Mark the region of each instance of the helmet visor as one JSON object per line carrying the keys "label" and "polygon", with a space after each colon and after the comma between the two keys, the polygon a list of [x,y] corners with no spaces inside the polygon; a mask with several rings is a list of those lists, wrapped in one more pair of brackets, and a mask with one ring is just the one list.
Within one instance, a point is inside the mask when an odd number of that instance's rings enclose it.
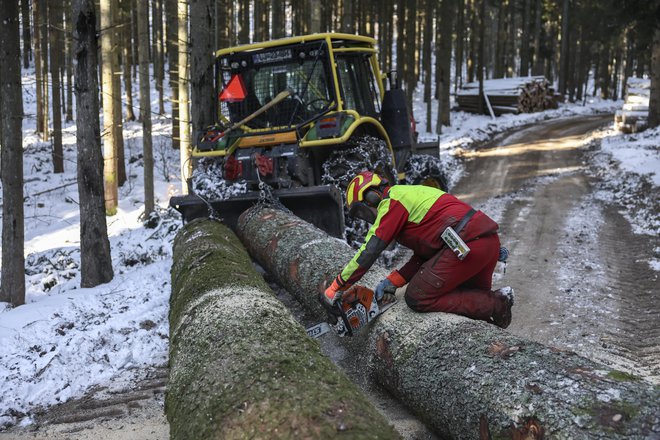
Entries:
{"label": "helmet visor", "polygon": [[349,210],[349,216],[361,219],[371,224],[375,222],[376,218],[376,214],[373,209],[369,207],[366,203],[362,202],[354,202],[351,206]]}

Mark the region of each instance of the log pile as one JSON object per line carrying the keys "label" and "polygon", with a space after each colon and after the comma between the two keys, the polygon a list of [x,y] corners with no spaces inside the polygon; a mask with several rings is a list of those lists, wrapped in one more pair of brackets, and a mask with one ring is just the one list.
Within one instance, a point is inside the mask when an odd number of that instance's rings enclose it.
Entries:
{"label": "log pile", "polygon": [[[351,355],[370,371],[374,380],[396,396],[441,437],[460,439],[491,438],[598,438],[651,438],[660,435],[660,392],[658,388],[626,374],[612,370],[569,352],[560,351],[517,337],[486,323],[443,313],[418,314],[412,311],[401,301],[370,326],[364,334],[342,340]],[[239,218],[238,233],[250,253],[311,312],[323,316],[315,299],[324,282],[332,279],[354,252],[349,246],[290,214],[256,205]],[[378,274],[362,283],[373,288],[385,271],[376,266]]]}
{"label": "log pile", "polygon": [[282,303],[273,295],[237,238],[229,229],[215,221],[205,219],[189,222],[175,238],[172,272],[172,293],[170,303],[170,368],[165,410],[170,426],[170,439],[272,439],[315,438],[393,439],[400,437],[382,416],[336,366],[322,354],[317,341],[311,340]]}
{"label": "log pile", "polygon": [[648,118],[650,94],[650,79],[644,79],[631,77],[627,79],[626,88],[625,101],[621,110],[617,110],[615,114],[615,127],[619,130],[625,133],[632,133],[642,131],[648,126]]}
{"label": "log pile", "polygon": [[[548,81],[542,76],[526,77],[484,80],[484,114],[490,114],[491,108],[495,116],[510,113],[514,114],[535,112],[557,108],[558,104],[553,89]],[[458,110],[474,113],[479,113],[479,82],[472,82],[464,85],[457,95]]]}

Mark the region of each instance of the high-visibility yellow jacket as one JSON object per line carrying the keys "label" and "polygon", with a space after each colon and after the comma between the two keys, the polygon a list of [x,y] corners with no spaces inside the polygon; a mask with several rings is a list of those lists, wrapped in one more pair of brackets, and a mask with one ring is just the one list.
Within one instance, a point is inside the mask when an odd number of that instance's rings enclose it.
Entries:
{"label": "high-visibility yellow jacket", "polygon": [[[414,256],[397,272],[407,282],[414,276],[421,264],[430,258],[442,248],[443,242],[440,236],[448,226],[455,226],[472,207],[452,195],[435,188],[418,185],[396,185],[389,188],[377,209],[378,213],[375,221],[368,233],[365,242],[337,277],[337,284],[343,289],[357,282],[373,264],[381,253],[394,240],[414,251]],[[497,223],[478,210],[466,225],[460,235],[466,242],[497,231]]]}

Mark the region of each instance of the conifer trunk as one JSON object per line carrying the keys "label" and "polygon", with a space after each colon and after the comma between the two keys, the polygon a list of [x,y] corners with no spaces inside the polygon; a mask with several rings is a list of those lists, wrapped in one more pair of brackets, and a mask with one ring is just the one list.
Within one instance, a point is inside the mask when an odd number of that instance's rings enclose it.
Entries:
{"label": "conifer trunk", "polygon": [[165,406],[165,410],[170,426],[170,439],[308,439],[325,438],[394,439],[400,437],[382,416],[339,369],[322,354],[318,343],[309,338],[287,309],[275,296],[255,269],[240,241],[228,228],[213,220],[204,219],[191,221],[179,231],[173,245],[172,290],[170,301],[170,369]]}
{"label": "conifer trunk", "polygon": [[60,75],[60,71],[62,63],[63,48],[62,41],[63,36],[62,29],[63,25],[62,20],[62,10],[60,2],[49,2],[48,7],[48,12],[50,24],[49,28],[50,52],[50,71],[52,80],[51,84],[53,132],[52,156],[54,173],[64,173],[64,164],[62,140],[62,111]]}
{"label": "conifer trunk", "polygon": [[105,203],[106,214],[111,216],[116,214],[118,203],[118,177],[117,146],[115,137],[113,108],[114,104],[113,94],[114,88],[114,68],[113,61],[114,31],[112,27],[112,0],[101,0],[100,5],[101,49],[101,69],[103,104],[103,142]]}
{"label": "conifer trunk", "polygon": [[180,125],[179,102],[178,63],[178,53],[179,49],[178,40],[178,17],[177,0],[165,0],[166,28],[166,47],[168,62],[168,77],[171,96],[172,137],[172,147],[179,150],[180,144]]}
{"label": "conifer trunk", "polygon": [[65,63],[66,89],[66,107],[65,122],[73,122],[73,81],[72,42],[73,29],[72,18],[72,0],[67,0],[64,12],[65,40],[65,55],[64,53]]}
{"label": "conifer trunk", "polygon": [[92,0],[72,0],[72,15],[74,34],[74,46],[73,51],[76,62],[75,77],[76,110],[77,169],[80,219],[81,287],[92,287],[110,281],[113,277],[113,273],[105,214],[103,162],[100,134],[98,82],[98,74],[96,12]]}
{"label": "conifer trunk", "polygon": [[[401,300],[359,335],[341,340],[351,359],[364,365],[371,377],[409,408],[442,438],[462,439],[493,438],[623,439],[634,438],[649,438],[658,433],[657,416],[660,412],[660,388],[588,360],[572,353],[554,349],[514,336],[499,328],[484,322],[444,313],[415,313]],[[349,246],[289,213],[264,206],[254,206],[240,216],[237,231],[250,254],[297,299],[306,311],[321,318],[324,314],[317,300],[319,291],[331,281],[355,252]],[[359,283],[372,289],[387,272],[376,264]]]}
{"label": "conifer trunk", "polygon": [[213,68],[214,62],[212,43],[214,15],[210,0],[190,0],[190,27],[196,31],[191,32],[190,80],[191,102],[191,114],[193,138],[196,139],[198,134],[208,126],[215,122],[215,109]]}
{"label": "conifer trunk", "polygon": [[32,11],[34,27],[34,46],[35,68],[36,92],[36,133],[43,133],[44,115],[44,97],[43,93],[44,85],[44,79],[42,73],[42,69],[41,65],[42,61],[41,48],[41,40],[40,36],[41,32],[40,24],[39,3],[40,0],[32,0]]}
{"label": "conifer trunk", "polygon": [[121,74],[119,58],[121,42],[121,33],[118,2],[113,0],[113,4],[111,8],[112,12],[113,33],[112,38],[113,43],[111,64],[113,73],[112,78],[112,99],[113,135],[117,160],[117,171],[118,185],[123,186],[127,179],[125,160],[125,149],[123,135],[123,128],[122,105],[121,99],[122,95],[121,80]]}
{"label": "conifer trunk", "polygon": [[22,33],[23,45],[23,66],[26,70],[29,66],[29,63],[32,58],[32,50],[30,18],[30,4],[31,0],[21,0]]}
{"label": "conifer trunk", "polygon": [[650,128],[657,127],[660,123],[660,29],[656,28],[654,35],[652,44],[651,67],[652,72],[651,77],[651,88],[649,104],[649,114],[648,119]]}
{"label": "conifer trunk", "polygon": [[121,0],[119,8],[120,8],[121,20],[123,27],[120,33],[122,44],[122,61],[125,96],[125,121],[133,121],[136,119],[133,107],[133,80],[132,69],[134,61],[132,47],[133,47],[132,36],[132,31],[131,6],[132,0]]}
{"label": "conifer trunk", "polygon": [[452,39],[453,31],[453,18],[455,14],[455,9],[454,0],[442,0],[439,17],[439,26],[440,30],[439,35],[440,41],[436,43],[438,48],[436,56],[437,58],[438,80],[437,84],[438,92],[438,119],[436,129],[437,134],[441,133],[441,125],[450,126],[450,90],[451,68]]}
{"label": "conifer trunk", "polygon": [[0,177],[2,184],[2,258],[0,270],[0,301],[7,302],[16,307],[25,303],[24,211],[23,202],[23,156],[22,133],[23,105],[22,98],[19,20],[19,4],[14,1],[3,5],[0,11],[0,106]]}
{"label": "conifer trunk", "polygon": [[40,68],[42,95],[42,124],[39,131],[42,133],[42,141],[49,141],[50,137],[49,122],[50,124],[49,107],[50,98],[49,95],[49,65],[48,54],[49,48],[48,19],[47,4],[45,0],[37,0],[39,6],[37,11],[39,18],[39,25]]}
{"label": "conifer trunk", "polygon": [[[142,108],[149,107],[151,98],[150,93],[149,64],[148,56],[149,36],[149,14],[147,1],[137,1],[138,12],[137,16],[138,20],[137,24],[140,49],[139,54],[139,74],[140,96],[140,105]],[[151,113],[145,110],[142,114],[143,140],[144,182],[144,198],[145,206],[144,216],[147,220],[150,214],[154,212],[154,166],[152,142],[152,130]]]}
{"label": "conifer trunk", "polygon": [[188,187],[187,182],[192,173],[191,152],[190,119],[189,77],[189,47],[188,43],[189,39],[188,28],[188,0],[178,0],[177,6],[178,14],[178,80],[179,102],[180,128],[180,153],[182,194],[188,194]]}

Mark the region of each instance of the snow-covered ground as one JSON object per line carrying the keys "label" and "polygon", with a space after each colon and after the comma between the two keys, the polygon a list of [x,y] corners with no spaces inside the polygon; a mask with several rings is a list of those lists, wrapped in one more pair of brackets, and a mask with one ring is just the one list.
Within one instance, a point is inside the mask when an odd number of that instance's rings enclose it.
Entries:
{"label": "snow-covered ground", "polygon": [[[57,175],[52,173],[50,144],[39,141],[35,134],[34,75],[26,70],[24,81],[25,117],[23,127],[25,158],[26,271],[27,289],[26,305],[14,308],[0,302],[0,428],[17,423],[30,423],[30,415],[39,409],[79,396],[93,386],[121,387],[139,380],[148,367],[166,365],[168,342],[168,303],[170,288],[171,242],[180,223],[177,215],[167,208],[169,197],[180,192],[178,151],[172,149],[168,135],[170,124],[168,117],[155,115],[157,103],[152,101],[152,116],[154,124],[155,186],[161,221],[154,230],[142,226],[143,190],[141,148],[141,124],[134,122],[125,125],[128,182],[120,190],[121,200],[118,215],[107,218],[115,277],[110,283],[91,289],[79,289],[79,216],[77,203],[75,126],[69,122],[64,131],[65,173]],[[600,175],[613,184],[600,190],[604,197],[625,202],[625,185],[635,179],[649,185],[649,196],[657,199],[660,176],[660,129],[641,134],[624,136],[611,130],[601,132],[603,148],[594,158]],[[456,182],[461,176],[460,152],[507,129],[548,119],[601,112],[613,112],[622,102],[594,101],[585,105],[561,105],[558,110],[526,115],[506,115],[495,119],[463,113],[452,113],[452,127],[444,127],[440,138],[442,159],[452,171],[450,182]],[[657,234],[660,227],[656,218],[651,224],[640,219],[649,215],[629,210],[627,215],[638,230]],[[436,136],[426,131],[424,102],[416,98],[415,110],[422,139],[430,140]]]}

